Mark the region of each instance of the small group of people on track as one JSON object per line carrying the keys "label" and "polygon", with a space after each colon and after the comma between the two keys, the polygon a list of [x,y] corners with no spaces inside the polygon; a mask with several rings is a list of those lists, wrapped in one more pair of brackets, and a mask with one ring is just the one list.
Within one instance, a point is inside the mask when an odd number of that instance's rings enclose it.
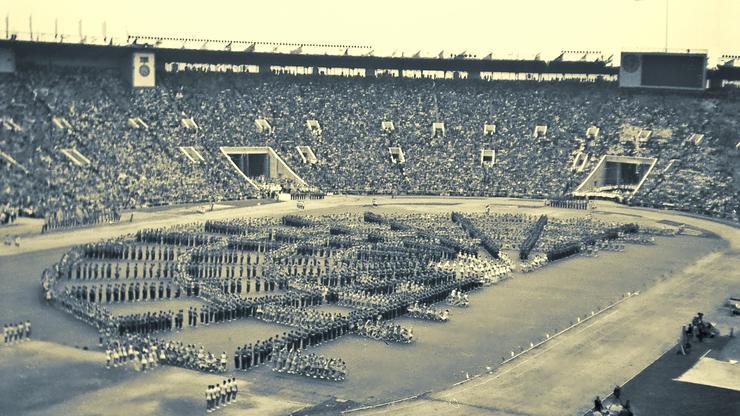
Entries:
{"label": "small group of people on track", "polygon": [[231,404],[236,403],[239,389],[236,378],[232,377],[233,378],[224,379],[221,383],[208,386],[205,393],[206,399],[206,409],[207,413],[210,413]]}
{"label": "small group of people on track", "polygon": [[18,342],[30,340],[31,334],[31,322],[28,320],[16,323],[3,325],[4,345],[14,344]]}

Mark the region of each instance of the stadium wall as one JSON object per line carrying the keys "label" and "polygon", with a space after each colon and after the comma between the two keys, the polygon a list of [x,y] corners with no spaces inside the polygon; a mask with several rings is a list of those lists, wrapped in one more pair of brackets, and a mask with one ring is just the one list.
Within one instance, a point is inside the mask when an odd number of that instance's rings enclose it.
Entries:
{"label": "stadium wall", "polygon": [[14,53],[12,49],[4,48],[0,48],[0,73],[11,73],[15,72],[16,66],[15,57]]}

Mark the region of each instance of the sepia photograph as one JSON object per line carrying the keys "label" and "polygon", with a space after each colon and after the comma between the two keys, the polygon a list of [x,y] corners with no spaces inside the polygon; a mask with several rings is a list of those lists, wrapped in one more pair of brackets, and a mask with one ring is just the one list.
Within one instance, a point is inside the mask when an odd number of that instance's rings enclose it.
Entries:
{"label": "sepia photograph", "polygon": [[0,319],[5,340],[0,345],[0,416],[740,416],[740,0],[540,0],[376,1],[0,0],[0,179]]}

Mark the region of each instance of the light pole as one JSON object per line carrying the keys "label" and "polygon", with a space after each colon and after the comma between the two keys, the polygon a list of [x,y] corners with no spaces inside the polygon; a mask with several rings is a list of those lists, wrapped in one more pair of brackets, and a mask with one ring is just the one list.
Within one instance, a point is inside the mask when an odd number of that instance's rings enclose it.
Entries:
{"label": "light pole", "polygon": [[665,36],[664,41],[665,39],[665,45],[664,45],[666,54],[668,51],[668,22],[669,4],[669,0],[665,0]]}

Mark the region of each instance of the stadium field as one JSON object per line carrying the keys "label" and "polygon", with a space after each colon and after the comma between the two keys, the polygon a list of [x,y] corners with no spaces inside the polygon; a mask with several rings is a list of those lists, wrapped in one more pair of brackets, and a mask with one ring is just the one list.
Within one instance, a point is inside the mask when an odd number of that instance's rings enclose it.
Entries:
{"label": "stadium field", "polygon": [[[431,409],[459,414],[549,414],[571,414],[587,405],[591,396],[650,364],[637,361],[619,367],[609,358],[628,347],[619,343],[614,350],[588,342],[602,325],[612,325],[609,334],[639,334],[648,330],[651,318],[664,323],[689,319],[685,303],[674,301],[679,296],[691,296],[691,305],[716,307],[723,293],[712,288],[740,289],[737,277],[737,229],[723,224],[664,211],[642,210],[607,204],[592,213],[546,207],[533,200],[458,198],[377,198],[377,207],[371,207],[371,197],[330,197],[322,201],[307,201],[305,211],[298,212],[293,203],[227,208],[203,214],[182,213],[145,218],[129,223],[28,237],[17,247],[0,247],[0,314],[34,322],[32,341],[0,350],[0,382],[7,387],[0,394],[0,407],[8,414],[119,414],[202,415],[202,386],[233,375],[240,381],[240,402],[222,410],[223,414],[284,414],[324,402],[351,403],[354,408],[379,405],[359,412],[418,415]],[[152,227],[216,219],[251,216],[316,215],[372,211],[387,216],[408,213],[485,212],[487,204],[492,212],[546,214],[552,218],[589,216],[606,221],[636,222],[647,227],[668,221],[691,225],[693,232],[673,237],[656,237],[656,245],[627,245],[623,252],[600,252],[594,257],[580,256],[559,261],[527,274],[516,269],[507,280],[471,292],[469,308],[440,307],[451,309],[449,322],[432,322],[404,317],[395,322],[413,328],[416,342],[409,345],[391,344],[350,334],[311,350],[347,362],[348,379],[335,383],[274,373],[266,366],[245,373],[231,369],[225,374],[207,374],[165,366],[140,374],[129,368],[106,369],[103,352],[97,345],[97,333],[90,326],[45,304],[38,284],[41,272],[59,259],[70,246]],[[174,332],[162,338],[204,345],[211,352],[226,352],[230,361],[236,346],[291,330],[283,325],[250,319]],[[202,302],[182,299],[111,306],[115,314],[188,308]],[[547,354],[573,354],[572,350],[557,351],[567,345],[586,354],[595,379],[570,378],[569,359],[547,359]],[[579,387],[567,390],[526,381],[527,375],[510,369],[518,362],[525,366],[543,365],[540,370]],[[658,358],[667,341],[657,335],[671,334],[676,330],[662,325],[653,329],[655,336],[631,340],[646,360]],[[503,366],[501,361],[594,313],[620,300],[618,305]],[[620,322],[619,313],[639,316],[639,311],[661,311],[662,316],[645,316],[643,320]],[[506,389],[495,383],[505,383],[508,390],[519,384],[519,394],[504,401],[501,396]],[[352,308],[323,304],[321,311],[348,314]],[[395,405],[382,404],[417,395],[424,396]],[[464,388],[467,393],[449,395],[456,388]],[[478,390],[477,401],[464,399]],[[664,294],[670,284],[680,288]],[[496,380],[488,385],[480,382],[490,377]],[[339,410],[327,407],[328,414]],[[639,295],[624,299],[627,293]]]}

